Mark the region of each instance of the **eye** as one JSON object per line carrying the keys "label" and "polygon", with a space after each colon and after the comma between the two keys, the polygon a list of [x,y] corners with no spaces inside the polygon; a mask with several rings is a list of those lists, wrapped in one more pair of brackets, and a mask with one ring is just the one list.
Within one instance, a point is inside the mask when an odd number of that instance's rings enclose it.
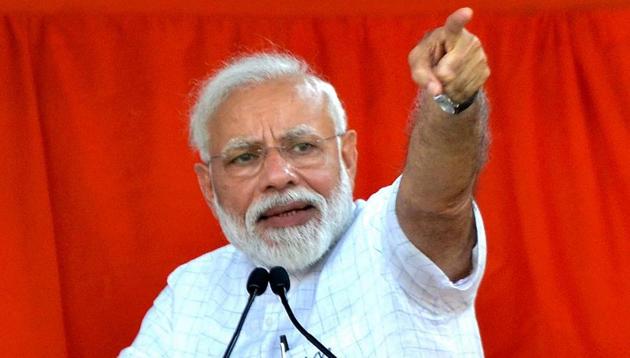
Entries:
{"label": "eye", "polygon": [[309,154],[317,150],[318,148],[316,144],[311,142],[298,142],[300,143],[293,144],[290,149],[292,153],[301,155],[308,154]]}
{"label": "eye", "polygon": [[260,154],[253,152],[247,152],[240,154],[233,157],[227,161],[227,164],[230,165],[244,166],[247,165],[254,163],[260,158]]}

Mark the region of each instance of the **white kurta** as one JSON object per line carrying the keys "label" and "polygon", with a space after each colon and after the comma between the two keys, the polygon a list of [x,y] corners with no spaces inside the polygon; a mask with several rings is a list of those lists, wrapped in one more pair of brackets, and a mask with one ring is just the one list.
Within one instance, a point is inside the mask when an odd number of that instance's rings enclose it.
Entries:
{"label": "white kurta", "polygon": [[[287,296],[296,317],[309,332],[339,357],[480,357],[483,353],[474,308],[474,299],[484,270],[486,258],[486,238],[481,217],[476,205],[474,210],[477,233],[477,244],[473,252],[473,271],[469,277],[454,283],[434,264],[410,243],[400,228],[395,213],[395,199],[400,180],[381,190],[365,201],[356,201],[353,224],[325,257],[305,275],[291,276],[291,288]],[[168,277],[168,283],[144,318],[140,331],[132,345],[121,352],[121,357],[222,357],[248,299],[246,283],[251,271],[255,266],[241,253],[230,245],[202,256],[179,267]],[[269,290],[256,298],[231,356],[235,357],[280,357],[279,335],[286,335],[289,347],[288,357],[310,358],[319,357],[318,352],[291,324],[278,298]]]}

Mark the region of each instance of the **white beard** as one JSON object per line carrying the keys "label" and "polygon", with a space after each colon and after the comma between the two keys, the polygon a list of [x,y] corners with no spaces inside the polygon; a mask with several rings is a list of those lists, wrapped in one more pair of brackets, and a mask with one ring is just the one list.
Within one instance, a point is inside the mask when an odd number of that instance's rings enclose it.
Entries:
{"label": "white beard", "polygon": [[[246,213],[245,220],[225,211],[218,201],[215,192],[213,203],[217,218],[228,241],[238,249],[244,253],[256,264],[268,267],[281,266],[291,272],[297,272],[305,270],[322,258],[337,241],[345,231],[350,222],[353,212],[352,186],[343,164],[340,169],[340,182],[334,189],[329,199],[311,190],[301,187],[297,187],[281,193],[273,193],[251,204]],[[256,223],[261,214],[273,207],[289,204],[297,201],[307,203],[315,208],[321,214],[302,225],[282,228],[267,229],[262,234],[256,230]]]}

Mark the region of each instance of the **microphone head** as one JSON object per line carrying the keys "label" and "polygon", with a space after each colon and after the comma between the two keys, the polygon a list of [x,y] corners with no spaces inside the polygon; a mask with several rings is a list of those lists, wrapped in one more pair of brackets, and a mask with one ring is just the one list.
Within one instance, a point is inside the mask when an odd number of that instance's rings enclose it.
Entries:
{"label": "microphone head", "polygon": [[269,274],[266,269],[261,267],[256,267],[250,274],[247,283],[247,290],[250,295],[255,294],[258,296],[265,292],[269,281]]}
{"label": "microphone head", "polygon": [[290,287],[290,281],[289,276],[286,270],[283,267],[277,266],[270,269],[269,276],[270,285],[273,292],[277,295],[284,294],[289,291]]}

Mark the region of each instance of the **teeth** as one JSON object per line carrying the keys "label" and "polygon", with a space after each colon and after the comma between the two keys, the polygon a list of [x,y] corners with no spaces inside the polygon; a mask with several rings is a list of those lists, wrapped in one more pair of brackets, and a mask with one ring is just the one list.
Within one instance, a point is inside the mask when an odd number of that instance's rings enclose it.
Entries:
{"label": "teeth", "polygon": [[290,216],[295,214],[296,212],[296,210],[292,210],[292,211],[282,213],[278,216],[282,216],[282,217],[286,216]]}
{"label": "teeth", "polygon": [[272,217],[286,217],[295,215],[299,212],[311,208],[307,206],[307,207],[296,209],[294,209],[283,212],[267,215],[261,215],[258,221],[268,219]]}

